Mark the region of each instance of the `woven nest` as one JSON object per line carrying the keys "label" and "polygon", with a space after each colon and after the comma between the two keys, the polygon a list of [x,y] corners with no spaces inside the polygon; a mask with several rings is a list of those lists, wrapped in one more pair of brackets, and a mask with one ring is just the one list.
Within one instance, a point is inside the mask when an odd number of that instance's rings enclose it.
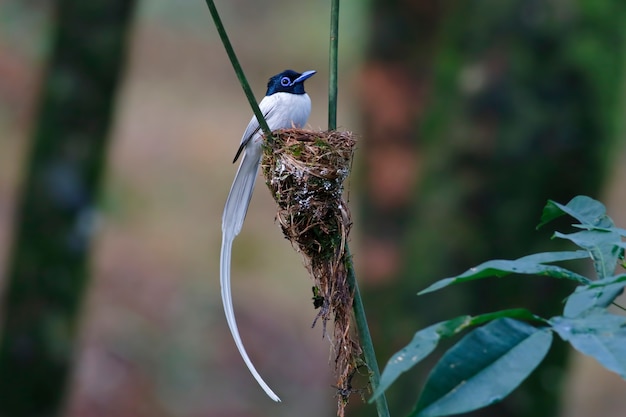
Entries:
{"label": "woven nest", "polygon": [[333,327],[331,342],[333,349],[339,402],[338,415],[343,416],[345,404],[352,391],[351,379],[362,362],[360,358],[361,350],[352,323],[353,291],[347,280],[347,266],[350,261],[346,256],[345,247],[351,225],[350,213],[342,195],[344,182],[350,171],[355,142],[350,132],[322,132],[287,129],[273,132],[273,140],[265,142],[262,167],[266,182],[278,206],[277,219],[285,236],[302,255],[315,284],[313,288],[313,305],[319,311],[313,323],[321,318],[323,325],[323,334],[327,336],[327,322],[332,319]]}

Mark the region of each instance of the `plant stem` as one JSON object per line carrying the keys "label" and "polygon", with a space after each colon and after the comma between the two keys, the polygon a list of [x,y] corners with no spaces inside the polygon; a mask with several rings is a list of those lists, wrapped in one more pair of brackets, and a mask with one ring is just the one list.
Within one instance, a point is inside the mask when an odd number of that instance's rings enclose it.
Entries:
{"label": "plant stem", "polygon": [[331,7],[330,40],[329,63],[329,81],[328,116],[328,131],[336,130],[337,98],[337,79],[338,57],[338,36],[339,14],[339,0],[332,0]]}
{"label": "plant stem", "polygon": [[[358,285],[356,280],[352,258],[347,243],[345,249],[347,261],[348,283],[354,291],[354,296],[353,307],[357,329],[361,342],[366,363],[369,369],[370,385],[374,392],[380,384],[380,373],[371,337],[368,326],[364,308]],[[378,417],[390,417],[387,401],[384,392],[375,399]]]}
{"label": "plant stem", "polygon": [[213,0],[206,0],[206,2],[222,42],[231,63],[254,114],[263,132],[268,140],[272,140],[271,131],[259,107],[252,91],[242,68],[231,44]]}
{"label": "plant stem", "polygon": [[[360,292],[356,278],[352,259],[348,245],[346,242],[345,250],[346,262],[349,284],[354,292],[353,308],[357,329],[362,346],[365,360],[369,370],[370,384],[374,392],[380,383],[380,373],[370,333]],[[330,40],[329,65],[329,86],[328,109],[328,131],[336,130],[337,108],[337,103],[338,41],[339,11],[339,4],[340,0],[332,0],[331,7]],[[384,393],[379,396],[375,399],[377,411],[379,417],[390,417],[386,398]]]}

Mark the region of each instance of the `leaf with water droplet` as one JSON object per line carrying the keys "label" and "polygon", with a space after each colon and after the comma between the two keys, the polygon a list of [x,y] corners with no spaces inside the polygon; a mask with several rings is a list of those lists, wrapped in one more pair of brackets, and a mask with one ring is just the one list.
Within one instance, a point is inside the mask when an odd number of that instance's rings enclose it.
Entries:
{"label": "leaf with water droplet", "polygon": [[402,349],[394,354],[388,362],[381,376],[380,383],[373,394],[370,403],[374,400],[381,394],[403,373],[409,370],[432,352],[436,347],[441,338],[450,336],[462,330],[470,322],[471,316],[461,316],[456,318],[435,324],[421,330],[416,333],[410,343]]}

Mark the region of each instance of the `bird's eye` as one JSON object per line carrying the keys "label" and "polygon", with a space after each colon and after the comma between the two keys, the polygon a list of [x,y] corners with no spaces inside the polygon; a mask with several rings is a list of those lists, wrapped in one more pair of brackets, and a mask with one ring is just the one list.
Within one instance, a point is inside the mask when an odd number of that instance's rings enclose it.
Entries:
{"label": "bird's eye", "polygon": [[290,85],[291,84],[291,80],[287,77],[282,77],[280,81],[280,84],[285,87]]}

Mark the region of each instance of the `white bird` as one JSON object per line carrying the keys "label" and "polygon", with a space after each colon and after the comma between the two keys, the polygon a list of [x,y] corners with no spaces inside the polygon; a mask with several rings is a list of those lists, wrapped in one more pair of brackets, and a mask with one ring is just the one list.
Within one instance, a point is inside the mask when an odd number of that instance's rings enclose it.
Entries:
{"label": "white bird", "polygon": [[[256,118],[253,116],[242,137],[241,143],[233,162],[235,162],[243,151],[243,157],[227,198],[222,219],[222,241],[220,265],[220,279],[222,299],[227,322],[238,350],[248,368],[256,380],[270,398],[277,402],[281,400],[265,382],[256,370],[245,349],[239,334],[233,307],[230,274],[232,244],[235,237],[240,233],[252,195],[259,169],[262,152],[263,133]],[[271,131],[293,127],[300,128],[306,124],[311,110],[311,101],[304,89],[304,81],[314,75],[317,71],[307,71],[301,74],[291,70],[286,70],[269,79],[266,95],[258,105]]]}

